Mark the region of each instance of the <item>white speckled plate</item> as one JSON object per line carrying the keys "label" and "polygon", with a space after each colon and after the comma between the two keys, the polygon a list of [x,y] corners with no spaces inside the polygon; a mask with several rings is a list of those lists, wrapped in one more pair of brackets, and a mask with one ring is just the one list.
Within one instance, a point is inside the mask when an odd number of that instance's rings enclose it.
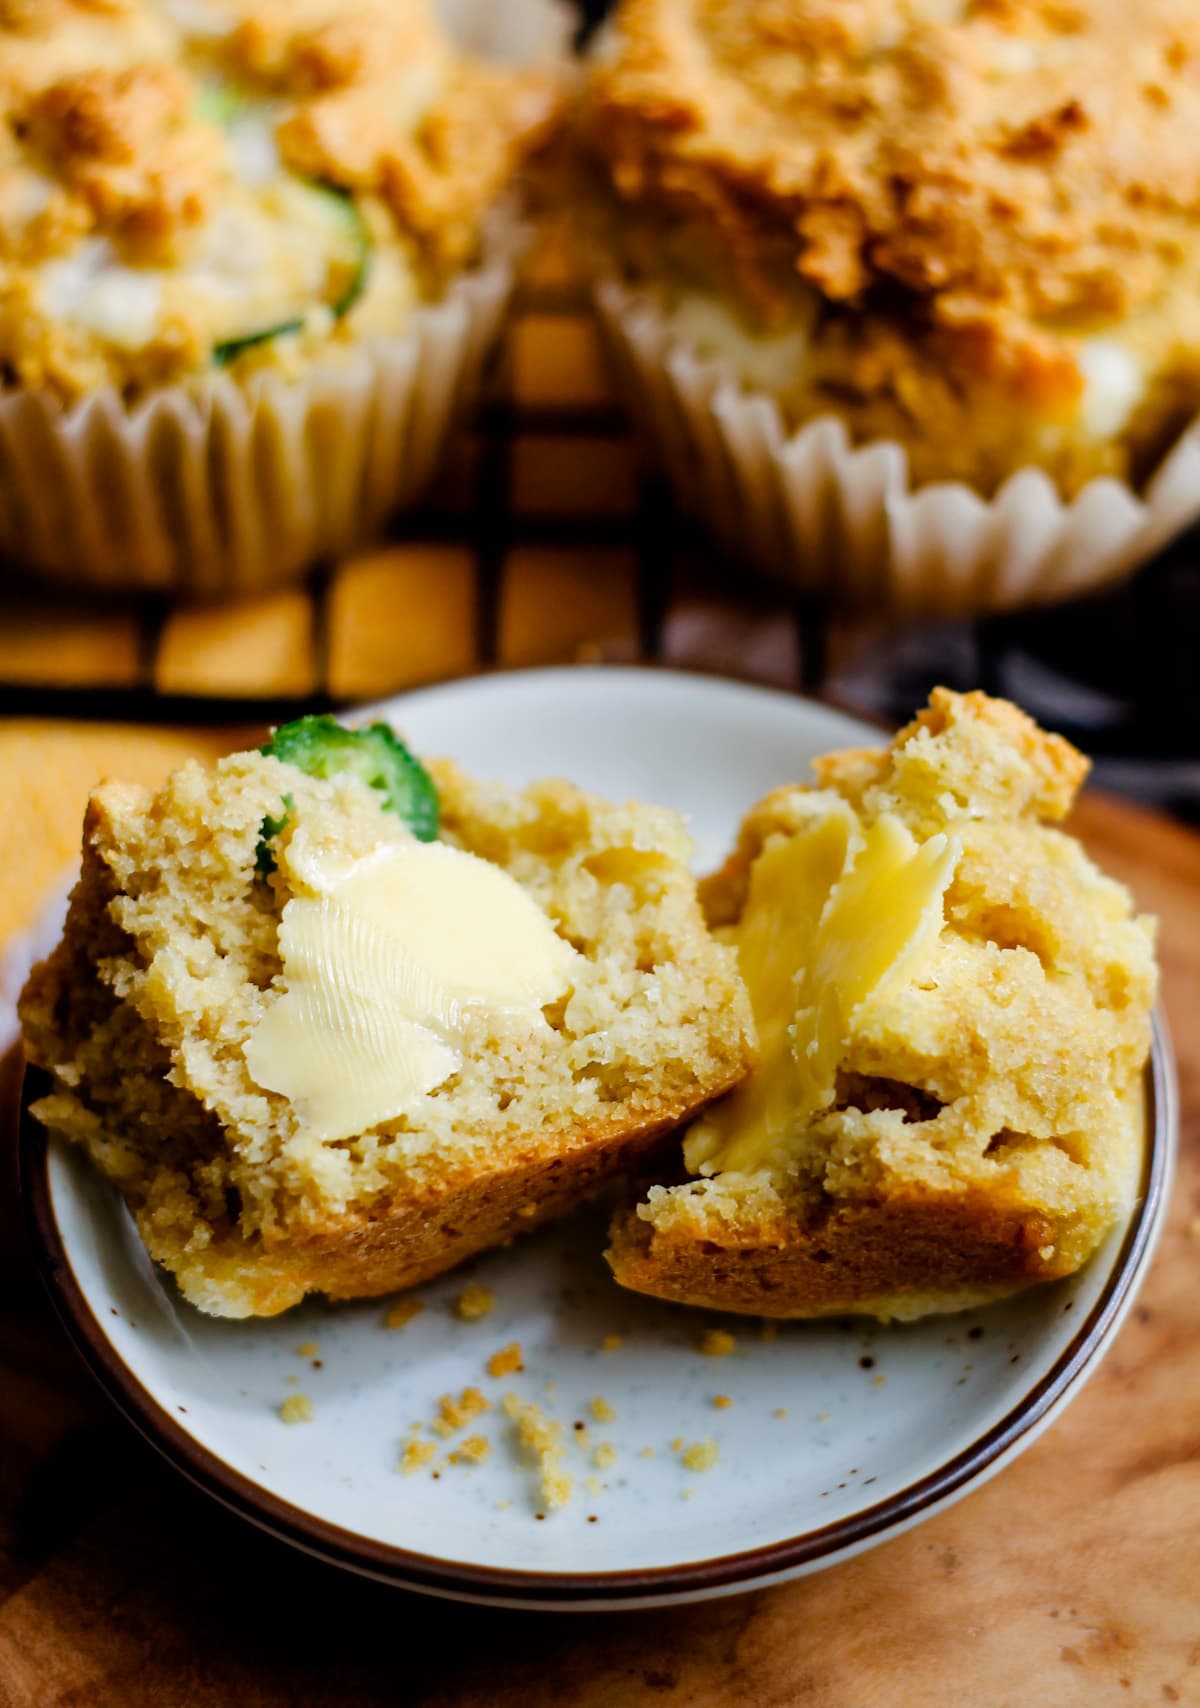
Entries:
{"label": "white speckled plate", "polygon": [[[52,1291],[79,1348],[112,1397],[180,1469],[253,1521],[330,1560],[408,1587],[504,1605],[589,1608],[663,1604],[765,1584],[840,1560],[933,1513],[1021,1452],[1079,1387],[1111,1340],[1143,1275],[1162,1218],[1174,1149],[1174,1081],[1161,1027],[1147,1084],[1152,1139],[1139,1204],[1082,1275],[983,1311],[887,1330],[854,1322],[783,1326],[768,1340],[752,1322],[727,1321],[736,1343],[727,1356],[703,1356],[698,1343],[713,1319],[620,1292],[603,1263],[605,1212],[596,1206],[420,1290],[425,1310],[400,1331],[386,1329],[383,1304],[308,1305],[273,1321],[239,1324],[207,1320],[185,1305],[147,1261],[119,1199],[77,1155],[25,1120],[22,1167],[32,1224]],[[878,740],[875,730],[796,698],[695,677],[651,671],[570,669],[493,676],[410,695],[383,708],[421,751],[452,754],[474,771],[517,782],[556,772],[603,792],[670,803],[690,815],[702,865],[720,858],[744,809],[770,786],[805,775],[809,757],[832,746]],[[576,1492],[567,1508],[546,1515],[498,1401],[511,1390],[536,1401],[565,1427]],[[432,1419],[438,1395],[477,1386],[493,1403],[468,1429],[492,1444],[483,1464],[450,1464],[439,1440],[436,1466],[398,1475],[398,1456],[411,1424]],[[468,1279],[493,1290],[492,1314],[464,1323],[451,1309]],[[525,1371],[497,1380],[484,1373],[488,1356],[515,1339],[523,1346]],[[682,1452],[711,1438],[719,1455],[712,1469],[688,1471]],[[312,1420],[286,1426],[278,1407],[297,1393],[312,1400]],[[611,1421],[596,1422],[589,1403],[598,1395],[613,1409]],[[592,1459],[601,1442],[616,1450],[610,1464]]]}

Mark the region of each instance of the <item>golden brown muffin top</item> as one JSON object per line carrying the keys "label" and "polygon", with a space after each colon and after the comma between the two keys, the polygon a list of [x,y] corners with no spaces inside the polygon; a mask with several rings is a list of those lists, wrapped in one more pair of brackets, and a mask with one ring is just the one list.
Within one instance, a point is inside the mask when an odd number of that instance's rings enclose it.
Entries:
{"label": "golden brown muffin top", "polygon": [[943,325],[980,326],[1015,317],[1049,326],[1096,324],[1129,314],[1156,298],[1192,247],[1200,193],[1200,10],[1186,0],[776,0],[624,0],[613,37],[596,58],[585,125],[620,195],[716,225],[747,297],[768,312],[790,267],[831,299],[854,301],[876,286],[912,292]]}
{"label": "golden brown muffin top", "polygon": [[545,73],[486,64],[460,53],[424,0],[0,0],[0,368],[20,384],[55,387],[67,401],[111,381],[130,396],[209,368],[221,350],[250,350],[258,364],[303,360],[337,339],[401,330],[415,300],[435,294],[478,250],[483,219],[556,116],[557,90]]}
{"label": "golden brown muffin top", "polygon": [[[965,693],[935,686],[928,702],[885,746],[837,750],[813,760],[816,789],[837,794],[867,818],[894,811],[920,838],[976,820],[1005,824],[1056,825],[1069,815],[1090,769],[1090,761],[1065,738],[1045,730],[1015,704],[977,690]],[[791,783],[772,790],[756,804],[740,826],[736,846],[720,869],[702,881],[701,889],[710,925],[725,925],[735,921],[745,902],[751,868],[772,836],[793,834],[809,820],[813,787]]]}
{"label": "golden brown muffin top", "polygon": [[[418,237],[436,267],[454,266],[470,251],[482,211],[552,116],[552,92],[542,75],[498,69],[460,56],[422,0],[195,0],[187,5],[152,0],[0,0],[0,248],[35,260],[58,252],[68,235],[91,231],[167,256],[204,220],[234,174],[220,117],[204,94],[216,85],[267,113],[283,165],[298,175],[383,199],[401,230]],[[31,220],[29,173],[36,174],[45,204]]]}

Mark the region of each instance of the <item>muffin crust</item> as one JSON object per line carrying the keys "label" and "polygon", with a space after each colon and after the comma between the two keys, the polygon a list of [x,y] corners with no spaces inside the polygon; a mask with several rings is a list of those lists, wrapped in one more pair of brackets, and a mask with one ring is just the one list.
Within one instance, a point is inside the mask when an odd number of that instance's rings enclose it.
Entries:
{"label": "muffin crust", "polygon": [[792,377],[785,399],[796,421],[830,407],[862,438],[892,435],[908,445],[918,478],[957,474],[988,490],[1023,461],[1045,464],[1070,489],[1093,473],[1139,474],[1200,403],[1200,74],[1200,18],[1184,0],[963,0],[766,0],[625,0],[614,36],[595,60],[583,129],[588,155],[599,164],[623,262],[637,275],[712,294],[759,334],[817,324],[809,371]]}
{"label": "muffin crust", "polygon": [[554,119],[555,93],[545,76],[474,62],[456,51],[422,0],[310,0],[288,5],[245,0],[56,0],[41,6],[0,8],[0,366],[12,383],[54,386],[68,400],[110,381],[128,394],[207,369],[214,360],[272,366],[375,331],[399,332],[415,302],[435,294],[478,250],[482,220]]}

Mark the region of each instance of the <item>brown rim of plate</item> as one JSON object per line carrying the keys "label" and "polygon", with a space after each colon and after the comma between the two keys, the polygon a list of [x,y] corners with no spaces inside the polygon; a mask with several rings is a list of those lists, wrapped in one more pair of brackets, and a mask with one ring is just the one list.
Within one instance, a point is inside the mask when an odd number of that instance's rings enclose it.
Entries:
{"label": "brown rim of plate", "polygon": [[1153,1242],[1159,1207],[1170,1180],[1177,1128],[1177,1090],[1170,1041],[1162,1015],[1157,1012],[1147,1073],[1148,1135],[1138,1196],[1119,1252],[1099,1298],[1053,1366],[1009,1413],[976,1441],[941,1467],[861,1513],[770,1545],[689,1564],[612,1572],[566,1573],[503,1569],[444,1559],[388,1545],[319,1519],[264,1489],[190,1436],[147,1390],[117,1354],[74,1275],[55,1217],[49,1179],[47,1134],[28,1108],[49,1083],[41,1070],[28,1069],[22,1090],[19,1137],[21,1194],[40,1272],[67,1333],[102,1388],[139,1432],[189,1479],[227,1507],[284,1541],[335,1564],[406,1588],[476,1600],[563,1607],[612,1603],[627,1607],[641,1600],[752,1588],[760,1580],[814,1565],[929,1512],[992,1466],[1064,1396],[1091,1363],[1136,1286]]}

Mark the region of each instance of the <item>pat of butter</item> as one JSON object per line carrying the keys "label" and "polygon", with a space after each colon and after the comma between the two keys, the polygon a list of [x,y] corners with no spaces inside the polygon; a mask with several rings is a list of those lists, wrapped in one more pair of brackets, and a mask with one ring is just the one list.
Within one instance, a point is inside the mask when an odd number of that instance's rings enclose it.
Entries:
{"label": "pat of butter", "polygon": [[415,1100],[443,1083],[462,1066],[464,1026],[469,1015],[482,1013],[509,1029],[544,1029],[543,1007],[568,989],[578,957],[528,894],[497,865],[443,844],[411,841],[387,843],[360,860],[342,864],[310,862],[303,878],[319,893],[292,896],[283,910],[278,940],[286,985],[245,1045],[246,1064],[257,1085],[288,1097],[306,1129],[328,1142],[356,1135],[410,1110]]}
{"label": "pat of butter", "polygon": [[758,1169],[787,1162],[787,1141],[834,1100],[838,1065],[854,1020],[869,1001],[918,973],[942,930],[944,897],[961,852],[957,841],[943,834],[918,843],[898,818],[886,813],[864,830],[850,807],[841,802],[798,834],[769,844],[754,865],[743,915],[733,934],[760,1036],[760,1063],[747,1080],[694,1127],[685,1142],[685,1159],[692,1173]]}

